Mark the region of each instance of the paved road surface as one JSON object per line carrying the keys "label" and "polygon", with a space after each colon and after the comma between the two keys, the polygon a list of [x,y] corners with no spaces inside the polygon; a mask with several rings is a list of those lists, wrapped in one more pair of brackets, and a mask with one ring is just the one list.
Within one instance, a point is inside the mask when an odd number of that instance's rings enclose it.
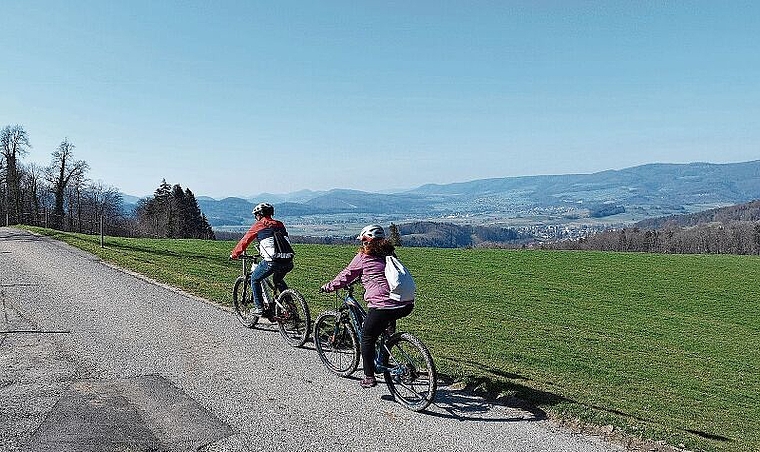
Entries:
{"label": "paved road surface", "polygon": [[93,256],[55,241],[10,228],[0,228],[0,451],[100,451],[377,451],[599,451],[622,450],[597,438],[563,431],[538,415],[515,407],[490,403],[452,388],[442,387],[429,413],[411,413],[389,399],[384,385],[363,391],[354,379],[342,379],[326,373],[309,342],[304,350],[286,347],[276,330],[247,330],[238,324],[231,312],[110,267]]}

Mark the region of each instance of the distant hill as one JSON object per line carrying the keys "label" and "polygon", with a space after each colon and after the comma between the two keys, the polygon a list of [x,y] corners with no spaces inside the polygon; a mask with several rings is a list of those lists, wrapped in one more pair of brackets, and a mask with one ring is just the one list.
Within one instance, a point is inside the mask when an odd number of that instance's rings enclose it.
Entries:
{"label": "distant hill", "polygon": [[756,200],[748,203],[706,210],[701,212],[689,214],[674,215],[643,220],[633,225],[641,229],[660,229],[666,226],[688,227],[695,226],[702,224],[717,223],[725,224],[733,222],[744,222],[742,221],[756,222],[760,221],[760,200]]}
{"label": "distant hill", "polygon": [[314,191],[306,189],[284,194],[280,194],[264,193],[244,198],[248,201],[254,204],[261,202],[280,203],[290,202],[299,203],[304,202],[326,193],[325,191]]}
{"label": "distant hill", "polygon": [[533,205],[542,206],[564,204],[586,204],[613,203],[625,206],[666,206],[680,208],[687,205],[704,204],[727,204],[747,201],[760,197],[760,160],[742,163],[722,164],[699,163],[681,164],[650,164],[619,170],[611,170],[588,174],[577,174],[550,176],[531,176],[480,180],[444,185],[424,185],[406,193],[429,196],[436,196],[472,202],[479,200],[510,200],[519,205]]}
{"label": "distant hill", "polygon": [[131,217],[134,213],[135,208],[138,202],[141,198],[135,196],[124,194],[122,192],[122,214],[126,216]]}
{"label": "distant hill", "polygon": [[[253,197],[257,202],[266,200],[275,203],[276,217],[288,217],[314,215],[326,215],[351,213],[374,214],[383,214],[388,212],[415,213],[427,213],[430,206],[429,198],[421,196],[402,194],[381,194],[341,189],[335,189],[325,193],[313,192],[315,196],[302,202],[289,202],[277,203],[264,195]],[[234,225],[250,223],[252,219],[251,212],[256,203],[239,198],[228,198],[218,201],[208,198],[199,197],[198,205],[213,225]]]}
{"label": "distant hill", "polygon": [[516,244],[531,241],[535,237],[507,228],[491,227],[464,225],[458,225],[435,222],[413,222],[399,226],[399,230],[404,246],[416,246],[449,248],[483,246],[487,246],[495,244]]}
{"label": "distant hill", "polygon": [[541,242],[540,246],[548,248],[627,252],[681,253],[696,254],[727,254],[760,255],[760,199],[746,203],[708,210],[697,213],[669,216],[641,221],[628,227],[607,229],[576,240],[554,240]]}
{"label": "distant hill", "polygon": [[212,198],[204,197],[198,197],[197,200],[199,207],[208,220],[211,226],[230,225],[240,225],[252,222],[252,211],[255,204],[240,198],[232,197],[225,198],[218,201]]}
{"label": "distant hill", "polygon": [[351,215],[365,219],[380,218],[400,222],[407,218],[418,220],[456,218],[520,218],[528,222],[530,218],[549,214],[557,222],[584,219],[631,224],[642,219],[695,212],[718,207],[744,203],[760,198],[760,160],[750,162],[723,164],[700,163],[680,164],[648,164],[620,170],[611,170],[588,174],[548,175],[486,179],[448,184],[428,184],[407,191],[385,194],[341,189],[319,192],[304,190],[287,195],[261,194],[247,198],[227,198],[218,201],[198,196],[199,205],[213,226],[250,224],[253,204],[265,200],[275,203],[278,217],[299,217],[318,216],[320,222],[330,215]]}

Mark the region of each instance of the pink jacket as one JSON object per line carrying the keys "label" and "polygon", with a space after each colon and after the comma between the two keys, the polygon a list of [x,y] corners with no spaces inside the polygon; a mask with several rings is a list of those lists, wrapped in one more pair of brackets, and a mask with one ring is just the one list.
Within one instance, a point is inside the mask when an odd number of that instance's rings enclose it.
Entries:
{"label": "pink jacket", "polygon": [[389,299],[389,289],[387,280],[385,276],[385,257],[369,255],[359,252],[352,260],[345,269],[340,272],[332,281],[324,285],[323,288],[330,292],[346,287],[353,281],[361,276],[361,282],[365,289],[364,299],[370,308],[398,308],[413,303],[413,301],[401,302]]}

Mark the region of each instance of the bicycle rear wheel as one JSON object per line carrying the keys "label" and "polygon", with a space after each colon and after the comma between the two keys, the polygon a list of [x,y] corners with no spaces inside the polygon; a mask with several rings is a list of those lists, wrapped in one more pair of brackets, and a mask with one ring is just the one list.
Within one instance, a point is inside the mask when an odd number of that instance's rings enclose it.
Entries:
{"label": "bicycle rear wheel", "polygon": [[345,377],[349,376],[357,369],[360,357],[358,336],[348,320],[339,311],[326,311],[319,315],[314,324],[314,343],[319,357],[328,370],[340,376]]}
{"label": "bicycle rear wheel", "polygon": [[407,408],[413,411],[421,411],[428,407],[435,397],[437,386],[437,375],[432,357],[424,343],[410,333],[396,333],[385,342],[387,357],[387,368],[384,372],[384,378],[390,392],[397,401]]}
{"label": "bicycle rear wheel", "polygon": [[275,304],[275,319],[278,324],[280,333],[287,343],[294,347],[299,347],[303,345],[308,338],[310,331],[311,320],[308,306],[303,296],[297,291],[293,289],[287,289],[280,294],[278,298],[279,304]]}
{"label": "bicycle rear wheel", "polygon": [[250,284],[250,277],[239,276],[237,279],[234,286],[233,295],[233,306],[237,317],[241,324],[248,328],[253,328],[258,321],[259,317],[250,313],[252,312],[254,306]]}

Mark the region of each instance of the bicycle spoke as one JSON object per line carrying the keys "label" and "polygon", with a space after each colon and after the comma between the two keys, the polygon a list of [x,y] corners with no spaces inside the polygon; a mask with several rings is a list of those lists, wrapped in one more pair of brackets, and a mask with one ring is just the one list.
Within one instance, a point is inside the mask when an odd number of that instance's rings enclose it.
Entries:
{"label": "bicycle spoke", "polygon": [[331,371],[342,376],[347,376],[355,371],[359,361],[358,341],[354,332],[344,323],[340,321],[340,315],[336,312],[329,311],[320,315],[315,324],[314,339],[318,354],[324,365]]}
{"label": "bicycle spoke", "polygon": [[426,384],[424,389],[416,389],[414,386],[401,383],[397,385],[397,388],[400,387],[406,390],[409,396],[403,398],[410,399],[413,401],[419,401],[424,399],[424,396],[420,394],[425,394],[429,391]]}
{"label": "bicycle spoke", "polygon": [[407,333],[402,333],[401,335],[390,339],[387,348],[390,353],[388,357],[389,367],[384,374],[388,387],[396,399],[409,409],[417,411],[424,409],[432,402],[436,389],[436,375],[431,356],[420,340]]}
{"label": "bicycle spoke", "polygon": [[275,319],[278,323],[281,334],[286,341],[292,346],[297,347],[302,346],[308,338],[310,321],[308,306],[302,296],[296,291],[292,289],[288,289],[279,295],[276,306],[275,313],[276,311]]}
{"label": "bicycle spoke", "polygon": [[250,290],[250,282],[249,278],[240,276],[236,281],[233,292],[233,306],[237,317],[241,324],[249,328],[253,328],[258,321],[258,317],[250,313],[253,306]]}

